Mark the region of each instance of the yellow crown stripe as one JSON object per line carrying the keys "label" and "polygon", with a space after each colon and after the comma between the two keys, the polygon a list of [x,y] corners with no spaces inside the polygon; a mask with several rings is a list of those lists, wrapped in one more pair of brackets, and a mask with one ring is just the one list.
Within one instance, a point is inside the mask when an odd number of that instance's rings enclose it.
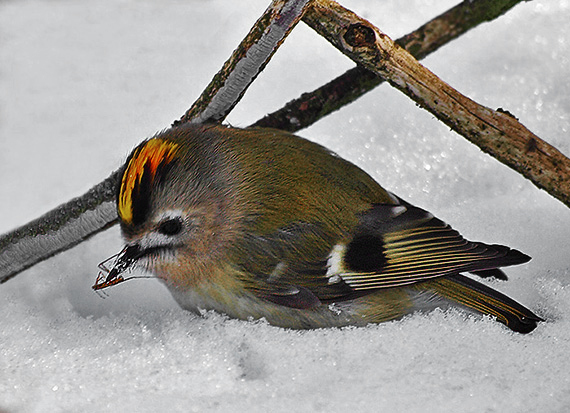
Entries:
{"label": "yellow crown stripe", "polygon": [[122,221],[128,224],[132,222],[133,218],[133,191],[136,185],[141,183],[143,177],[146,173],[150,174],[150,183],[154,180],[156,172],[159,166],[171,162],[179,145],[162,139],[151,139],[136,149],[128,164],[122,177],[118,203],[118,212]]}

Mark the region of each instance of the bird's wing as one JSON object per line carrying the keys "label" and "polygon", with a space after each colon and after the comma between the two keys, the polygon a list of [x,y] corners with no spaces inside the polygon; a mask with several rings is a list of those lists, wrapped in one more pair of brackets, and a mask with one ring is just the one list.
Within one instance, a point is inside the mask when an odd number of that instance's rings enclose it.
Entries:
{"label": "bird's wing", "polygon": [[424,281],[433,278],[465,272],[472,272],[482,276],[492,275],[504,279],[503,273],[494,269],[500,267],[519,264],[527,261],[531,258],[520,252],[501,245],[491,245],[466,240],[454,229],[428,212],[401,201],[399,206],[381,204],[375,205],[361,217],[359,225],[352,240],[341,249],[343,267],[338,270],[340,277],[352,288],[359,291],[373,289],[397,287]]}
{"label": "bird's wing", "polygon": [[468,241],[444,222],[434,217],[428,212],[400,200],[399,204],[376,204],[359,216],[359,223],[349,240],[343,243],[318,224],[296,223],[287,228],[281,228],[273,234],[260,237],[252,236],[248,243],[249,259],[245,264],[244,270],[253,276],[251,287],[259,296],[282,305],[298,308],[311,308],[323,302],[341,301],[368,294],[376,290],[404,286],[440,277],[466,272],[500,275],[494,268],[522,263],[530,260],[528,256],[504,246]]}

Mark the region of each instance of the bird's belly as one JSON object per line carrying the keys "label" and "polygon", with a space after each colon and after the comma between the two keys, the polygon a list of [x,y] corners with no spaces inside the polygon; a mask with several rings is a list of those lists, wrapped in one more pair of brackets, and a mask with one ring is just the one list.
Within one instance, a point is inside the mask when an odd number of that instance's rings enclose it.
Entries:
{"label": "bird's belly", "polygon": [[232,318],[244,320],[266,320],[269,324],[285,328],[302,329],[337,327],[352,325],[366,325],[369,321],[359,313],[357,306],[352,302],[336,304],[323,304],[312,309],[300,309],[292,308],[273,303],[259,298],[250,293],[243,293],[237,294],[219,289],[214,286],[210,286],[205,290],[200,288],[184,289],[173,287],[169,289],[174,298],[182,308],[200,314],[204,311],[214,311],[225,314]]}
{"label": "bird's belly", "polygon": [[184,309],[200,314],[204,311],[214,311],[225,314],[232,318],[244,320],[266,320],[269,324],[285,328],[304,329],[351,326],[361,326],[371,323],[377,323],[397,319],[413,311],[414,306],[409,294],[403,289],[392,289],[375,293],[361,298],[329,304],[323,304],[311,309],[297,309],[273,303],[257,297],[251,293],[245,292],[236,293],[220,288],[218,284],[184,289],[170,286],[169,289],[177,303]]}

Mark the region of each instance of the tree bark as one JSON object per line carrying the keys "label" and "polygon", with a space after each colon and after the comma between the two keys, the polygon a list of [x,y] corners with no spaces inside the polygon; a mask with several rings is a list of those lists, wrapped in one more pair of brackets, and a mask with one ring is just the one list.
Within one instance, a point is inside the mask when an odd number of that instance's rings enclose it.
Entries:
{"label": "tree bark", "polygon": [[531,132],[510,113],[501,109],[494,110],[480,105],[457,91],[419,63],[411,54],[391,40],[388,36],[373,25],[332,0],[315,0],[303,20],[338,49],[357,63],[385,79],[393,86],[404,93],[420,106],[433,114],[452,129],[486,152],[524,176],[539,188],[543,189],[570,207],[570,160],[558,150]]}

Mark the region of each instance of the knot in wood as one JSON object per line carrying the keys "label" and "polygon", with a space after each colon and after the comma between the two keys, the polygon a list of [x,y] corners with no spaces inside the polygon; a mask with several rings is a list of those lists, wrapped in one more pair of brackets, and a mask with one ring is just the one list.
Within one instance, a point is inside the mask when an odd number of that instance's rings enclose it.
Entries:
{"label": "knot in wood", "polygon": [[349,26],[349,27],[344,35],[344,39],[347,44],[355,48],[360,47],[371,47],[375,42],[376,38],[375,33],[373,29],[361,23],[356,23]]}

